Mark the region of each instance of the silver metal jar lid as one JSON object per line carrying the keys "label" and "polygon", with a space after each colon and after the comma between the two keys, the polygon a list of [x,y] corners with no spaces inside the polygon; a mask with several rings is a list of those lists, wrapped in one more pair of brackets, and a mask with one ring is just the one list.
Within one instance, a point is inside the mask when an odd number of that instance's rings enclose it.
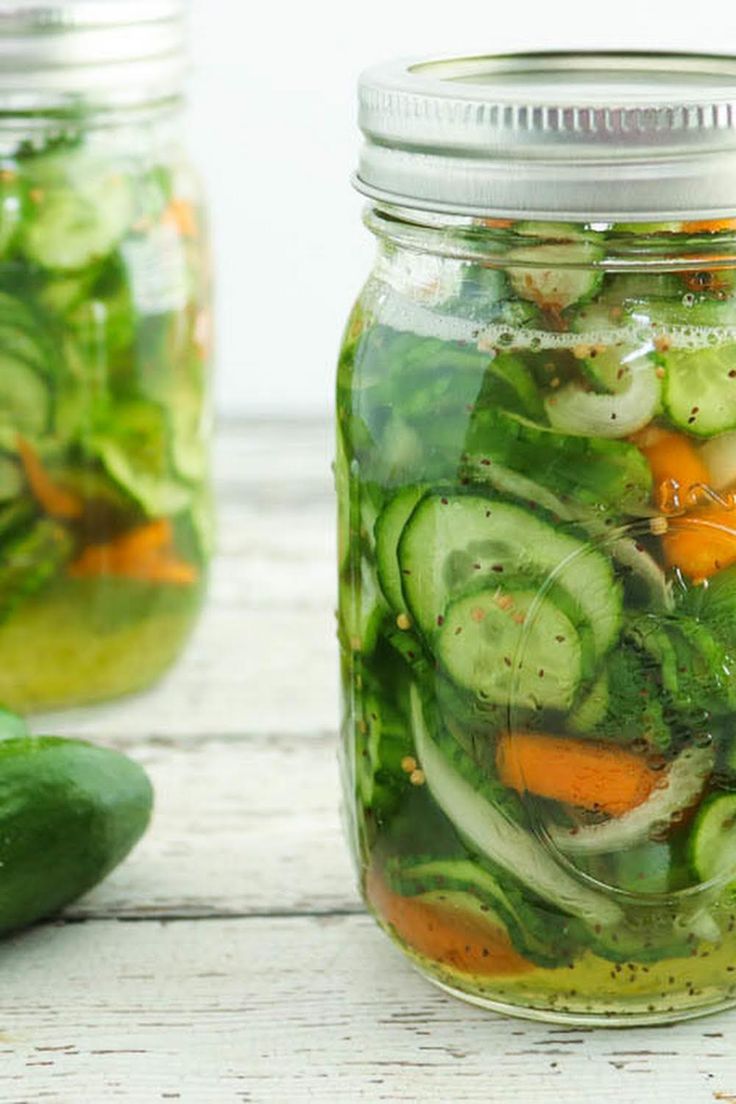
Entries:
{"label": "silver metal jar lid", "polygon": [[141,104],[174,97],[181,92],[187,69],[188,0],[0,0],[0,111],[21,111],[60,108],[79,100],[102,108]]}
{"label": "silver metal jar lid", "polygon": [[355,184],[362,193],[383,203],[459,215],[587,221],[669,221],[686,217],[716,218],[736,215],[736,57],[687,54],[594,52],[590,53],[544,53],[395,62],[367,70],[359,83],[359,123],[365,137]]}

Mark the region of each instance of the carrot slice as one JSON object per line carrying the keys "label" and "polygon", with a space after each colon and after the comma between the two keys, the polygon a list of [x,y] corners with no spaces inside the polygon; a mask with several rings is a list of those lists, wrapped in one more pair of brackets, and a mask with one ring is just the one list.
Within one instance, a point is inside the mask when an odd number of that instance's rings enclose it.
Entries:
{"label": "carrot slice", "polygon": [[712,233],[732,230],[736,230],[736,218],[726,218],[722,219],[704,220],[683,222],[680,227],[681,232],[686,233]]}
{"label": "carrot slice", "polygon": [[163,215],[164,223],[174,226],[183,237],[193,238],[197,236],[198,228],[196,214],[193,204],[186,200],[180,198],[176,198],[171,200]]}
{"label": "carrot slice", "polygon": [[516,951],[506,933],[496,925],[474,916],[456,905],[438,898],[406,897],[395,893],[386,884],[376,869],[372,867],[368,872],[366,880],[366,895],[371,906],[409,948],[442,965],[469,974],[488,976],[511,976],[535,970],[535,966]]}
{"label": "carrot slice", "polygon": [[540,796],[594,811],[600,811],[615,816],[621,815],[644,802],[663,777],[662,771],[653,769],[642,757],[622,748],[585,741],[542,734],[521,732],[503,735],[498,742],[496,760],[499,777],[504,784],[522,793],[527,791]]}
{"label": "carrot slice", "polygon": [[706,509],[690,512],[687,516],[668,528],[662,538],[665,557],[670,566],[677,567],[686,575],[692,579],[700,580],[705,579],[736,562],[736,509],[712,506]]}
{"label": "carrot slice", "polygon": [[172,549],[173,533],[170,521],[166,519],[159,519],[129,531],[109,543],[89,545],[70,566],[69,573],[74,578],[87,578],[102,575],[111,575],[152,582],[164,582],[179,585],[189,585],[197,580],[196,567],[176,557]]}
{"label": "carrot slice", "polygon": [[37,453],[28,441],[19,435],[17,439],[17,446],[27,481],[34,496],[46,514],[55,518],[65,520],[72,520],[80,518],[84,511],[84,499],[55,483],[46,471]]}
{"label": "carrot slice", "polygon": [[698,487],[708,486],[711,478],[707,466],[692,443],[684,434],[652,427],[635,436],[634,441],[646,458],[651,468],[657,504],[664,510],[675,505],[679,507],[696,504]]}

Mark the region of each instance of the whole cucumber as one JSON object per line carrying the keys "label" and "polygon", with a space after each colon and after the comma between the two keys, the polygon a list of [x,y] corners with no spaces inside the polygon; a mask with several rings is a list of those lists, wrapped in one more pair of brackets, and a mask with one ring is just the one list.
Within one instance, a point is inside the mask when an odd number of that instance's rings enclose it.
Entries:
{"label": "whole cucumber", "polygon": [[78,740],[46,736],[14,736],[0,740],[0,935],[54,914],[100,881],[125,857],[144,832],[151,816],[153,791],[144,769],[122,754]]}

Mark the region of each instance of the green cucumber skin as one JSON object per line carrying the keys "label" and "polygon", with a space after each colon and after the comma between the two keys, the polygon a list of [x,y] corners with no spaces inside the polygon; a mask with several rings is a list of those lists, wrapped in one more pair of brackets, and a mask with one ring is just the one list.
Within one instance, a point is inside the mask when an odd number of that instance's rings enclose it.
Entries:
{"label": "green cucumber skin", "polygon": [[10,738],[0,742],[0,935],[52,916],[98,883],[123,860],[147,828],[151,814],[154,794],[143,768],[117,752],[78,741],[51,737]]}
{"label": "green cucumber skin", "polygon": [[[495,590],[509,576],[523,576],[542,590],[552,585],[561,587],[578,610],[578,617],[590,627],[595,655],[599,658],[614,644],[621,626],[621,593],[608,560],[590,545],[557,530],[527,509],[498,499],[470,494],[465,495],[434,493],[422,499],[410,517],[397,546],[404,595],[413,618],[423,635],[430,639],[436,634],[452,600],[480,587]],[[456,552],[461,558],[464,578],[448,583],[449,561]],[[586,579],[585,586],[573,581],[580,575]]]}
{"label": "green cucumber skin", "polygon": [[711,795],[700,807],[689,838],[688,854],[693,871],[700,880],[707,881],[717,876],[728,877],[731,882],[736,876],[736,793]]}

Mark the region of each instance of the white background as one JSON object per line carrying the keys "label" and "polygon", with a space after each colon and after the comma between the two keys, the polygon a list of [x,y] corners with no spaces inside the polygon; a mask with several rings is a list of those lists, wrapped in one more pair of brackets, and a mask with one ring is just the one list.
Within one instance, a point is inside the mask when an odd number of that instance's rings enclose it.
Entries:
{"label": "white background", "polygon": [[372,260],[372,243],[360,220],[362,202],[349,186],[359,140],[355,119],[355,81],[362,67],[394,56],[492,52],[515,49],[580,47],[736,51],[736,8],[716,0],[698,5],[677,0],[428,0],[323,0],[255,3],[244,0],[193,0],[194,77],[189,118],[191,143],[207,185],[213,216],[218,276],[218,404],[221,412],[257,414],[325,414],[331,407],[334,361],[346,315]]}

